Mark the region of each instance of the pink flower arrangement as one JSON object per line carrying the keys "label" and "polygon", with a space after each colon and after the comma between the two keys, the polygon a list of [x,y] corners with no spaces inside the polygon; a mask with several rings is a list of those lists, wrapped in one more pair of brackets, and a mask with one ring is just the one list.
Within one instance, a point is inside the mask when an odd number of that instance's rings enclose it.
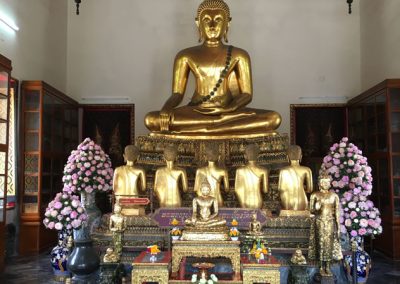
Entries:
{"label": "pink flower arrangement", "polygon": [[375,208],[373,202],[367,198],[372,192],[372,179],[371,169],[368,165],[367,158],[362,155],[362,151],[352,143],[349,143],[348,138],[344,136],[339,143],[335,143],[330,149],[329,153],[324,158],[321,167],[321,171],[326,171],[332,180],[332,188],[339,196],[341,200],[341,216],[340,220],[341,226],[341,230],[344,234],[347,230],[351,237],[361,236],[362,237],[370,235],[377,235],[382,233],[381,219],[379,210]]}
{"label": "pink flower arrangement", "polygon": [[101,148],[100,146],[95,144],[90,138],[86,138],[78,147],[77,150],[72,151],[64,168],[64,174],[63,179],[64,185],[63,192],[76,193],[84,190],[88,193],[98,190],[99,191],[107,191],[112,189],[112,185],[113,171],[110,158]]}
{"label": "pink flower arrangement", "polygon": [[58,193],[54,199],[48,205],[45,212],[45,217],[43,221],[46,228],[51,229],[61,230],[65,229],[69,230],[74,229],[79,229],[86,220],[87,216],[82,206],[78,196],[75,196],[65,192],[61,192],[63,193]]}
{"label": "pink flower arrangement", "polygon": [[350,192],[346,192],[341,199],[341,203],[342,207],[341,211],[341,231],[344,232],[348,231],[351,237],[359,236],[364,237],[370,235],[377,235],[382,233],[381,219],[379,210],[374,206],[373,202],[367,199],[367,197],[361,194],[355,195]]}
{"label": "pink flower arrangement", "polygon": [[352,190],[354,194],[361,194],[367,196],[371,194],[372,190],[372,180],[371,169],[368,165],[366,157],[362,156],[362,151],[352,143],[348,143],[348,138],[344,136],[339,143],[335,143],[330,149],[329,154],[324,157],[322,167],[324,167],[332,179],[332,189],[341,196],[347,191]]}

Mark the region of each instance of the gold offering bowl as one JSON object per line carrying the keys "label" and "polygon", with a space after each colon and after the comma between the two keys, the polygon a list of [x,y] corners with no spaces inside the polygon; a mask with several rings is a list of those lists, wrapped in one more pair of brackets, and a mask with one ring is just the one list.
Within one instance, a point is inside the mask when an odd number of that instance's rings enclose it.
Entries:
{"label": "gold offering bowl", "polygon": [[192,267],[200,269],[199,270],[200,274],[200,278],[203,277],[206,279],[208,278],[208,270],[216,266],[214,265],[216,264],[206,262],[202,262],[200,263],[196,263],[192,264]]}

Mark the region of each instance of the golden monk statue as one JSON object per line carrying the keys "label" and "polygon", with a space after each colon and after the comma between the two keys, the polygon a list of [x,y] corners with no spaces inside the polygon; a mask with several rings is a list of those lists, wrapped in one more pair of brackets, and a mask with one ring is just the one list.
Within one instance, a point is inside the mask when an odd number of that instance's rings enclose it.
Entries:
{"label": "golden monk statue", "polygon": [[[115,170],[113,180],[113,188],[116,202],[119,202],[121,198],[127,198],[138,197],[140,191],[146,191],[146,174],[144,169],[140,167],[135,165],[135,163],[140,153],[138,148],[133,145],[129,145],[125,147],[123,156],[126,163],[126,165],[118,167]],[[121,204],[122,208],[122,214],[127,215],[144,215],[144,208],[139,206],[131,205],[126,206]]]}
{"label": "golden monk statue", "polygon": [[181,200],[180,187],[186,193],[188,189],[188,184],[186,171],[183,169],[175,166],[174,164],[177,154],[177,147],[170,145],[165,148],[164,153],[164,157],[166,161],[166,167],[158,168],[155,175],[154,190],[159,201],[161,207],[181,207],[182,203]]}
{"label": "golden monk statue", "polygon": [[112,233],[113,242],[115,254],[121,255],[123,246],[122,241],[123,243],[123,234],[126,228],[126,218],[121,213],[121,206],[117,202],[114,206],[114,213],[110,216],[109,223],[109,229]]}
{"label": "golden monk statue", "polygon": [[115,253],[113,248],[107,248],[106,251],[106,253],[103,258],[103,262],[106,263],[115,263],[119,262],[121,256]]}
{"label": "golden monk statue", "polygon": [[210,196],[215,197],[217,200],[219,206],[222,207],[223,205],[223,198],[221,192],[221,184],[223,184],[226,192],[230,191],[229,190],[229,183],[228,172],[225,168],[221,168],[217,166],[217,162],[219,157],[218,145],[214,144],[206,144],[205,154],[208,161],[208,165],[204,167],[197,169],[195,179],[194,190],[200,197],[202,194],[200,187],[201,187],[201,182],[206,179],[210,185],[211,189]]}
{"label": "golden monk statue", "polygon": [[313,191],[312,173],[310,168],[299,165],[302,157],[302,152],[300,147],[296,145],[291,145],[288,150],[288,156],[290,161],[290,165],[280,170],[278,188],[280,195],[282,209],[281,214],[291,214],[284,211],[305,211],[308,210],[308,200],[305,192],[310,193]]}
{"label": "golden monk statue", "polygon": [[306,265],[307,263],[306,259],[302,253],[302,250],[300,249],[296,249],[292,256],[290,261],[292,264],[299,265]]}
{"label": "golden monk statue", "polygon": [[330,263],[334,260],[340,260],[343,258],[340,244],[340,225],[339,220],[340,216],[339,203],[339,198],[336,193],[329,191],[331,184],[331,180],[329,176],[324,173],[319,177],[319,185],[320,191],[312,193],[310,200],[310,212],[315,215],[312,220],[310,232],[309,258],[319,261],[320,273],[323,276],[331,276]]}
{"label": "golden monk statue", "polygon": [[248,161],[247,165],[236,170],[235,187],[235,192],[240,204],[240,207],[245,208],[258,209],[262,208],[263,204],[263,200],[261,192],[266,193],[268,192],[268,178],[269,174],[268,170],[264,168],[257,165],[257,159],[260,151],[258,146],[254,144],[255,145],[248,145],[245,150],[245,157]]}
{"label": "golden monk statue", "polygon": [[181,240],[228,240],[229,238],[227,232],[226,220],[218,217],[219,212],[217,199],[211,196],[211,186],[205,179],[200,186],[201,195],[193,199],[193,207],[192,218],[185,220],[185,229],[183,230]]}
{"label": "golden monk statue", "polygon": [[261,231],[262,227],[261,223],[257,219],[257,215],[255,212],[252,216],[252,220],[249,225],[249,230],[248,234],[253,235],[261,235],[262,233]]}
{"label": "golden monk statue", "polygon": [[[177,54],[174,62],[172,94],[160,111],[149,112],[145,118],[145,124],[150,131],[165,133],[209,136],[213,135],[220,136],[226,135],[230,137],[237,135],[259,135],[277,129],[281,122],[281,117],[277,112],[250,108],[245,107],[251,102],[253,96],[250,57],[247,52],[239,48],[225,45],[223,39],[227,42],[227,34],[231,19],[229,6],[222,0],[205,0],[200,5],[197,12],[196,22],[199,32],[201,45],[188,48],[181,51]],[[179,106],[183,99],[190,72],[194,75],[196,84],[194,93],[189,104],[184,106]]]}

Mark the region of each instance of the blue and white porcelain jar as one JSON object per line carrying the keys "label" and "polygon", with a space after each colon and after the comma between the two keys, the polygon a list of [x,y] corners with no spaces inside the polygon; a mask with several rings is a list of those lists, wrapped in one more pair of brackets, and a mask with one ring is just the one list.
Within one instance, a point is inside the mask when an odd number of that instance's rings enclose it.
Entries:
{"label": "blue and white porcelain jar", "polygon": [[66,278],[70,276],[70,272],[67,269],[67,262],[69,254],[69,250],[67,247],[67,241],[72,232],[67,230],[63,230],[58,232],[58,244],[52,249],[51,254],[51,264],[53,269],[54,277],[55,281],[64,282]]}
{"label": "blue and white porcelain jar", "polygon": [[[355,237],[354,239],[357,243],[357,250],[355,253],[356,260],[357,264],[357,275],[358,283],[366,283],[371,267],[371,258],[368,253],[364,251],[363,246],[363,239],[360,237]],[[352,255],[346,255],[344,261],[345,269],[346,269],[348,276],[352,277],[353,273],[353,264]]]}

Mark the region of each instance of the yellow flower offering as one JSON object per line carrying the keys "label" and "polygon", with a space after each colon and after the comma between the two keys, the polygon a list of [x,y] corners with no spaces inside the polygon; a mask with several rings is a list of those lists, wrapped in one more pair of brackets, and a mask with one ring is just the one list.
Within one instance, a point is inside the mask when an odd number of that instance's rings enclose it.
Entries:
{"label": "yellow flower offering", "polygon": [[148,252],[149,252],[154,255],[155,254],[159,254],[157,253],[161,252],[158,247],[158,245],[152,245],[154,246],[149,246],[148,248]]}
{"label": "yellow flower offering", "polygon": [[175,226],[179,225],[179,221],[175,218],[169,223],[174,226]]}
{"label": "yellow flower offering", "polygon": [[238,221],[235,219],[233,219],[231,223],[231,225],[236,227],[237,225],[238,227]]}

